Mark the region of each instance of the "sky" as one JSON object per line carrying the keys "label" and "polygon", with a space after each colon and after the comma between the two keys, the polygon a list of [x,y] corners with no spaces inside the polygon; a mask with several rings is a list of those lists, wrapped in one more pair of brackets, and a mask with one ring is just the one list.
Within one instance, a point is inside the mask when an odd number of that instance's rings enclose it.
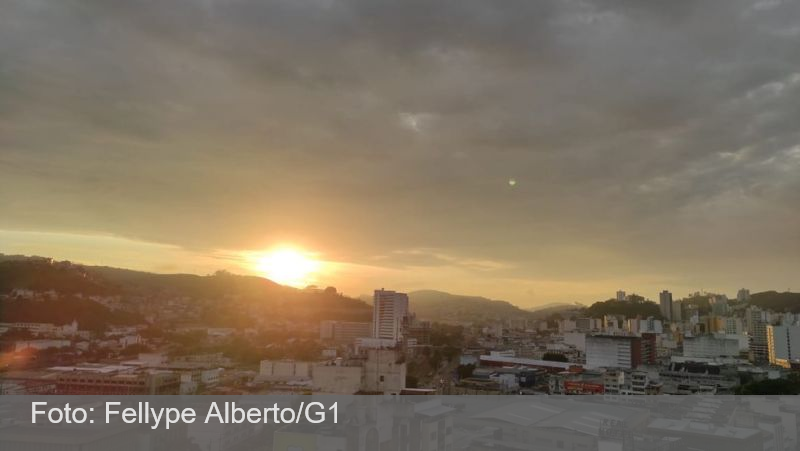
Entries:
{"label": "sky", "polygon": [[292,246],[325,263],[309,280],[356,296],[381,287],[407,291],[426,288],[504,299],[522,305],[608,299],[618,288],[653,298],[664,288],[680,296],[699,290],[734,294],[738,288],[787,290],[800,284],[800,3],[779,0],[642,2],[634,0],[480,1],[285,0],[63,1],[9,0],[0,16],[0,252],[45,255],[61,259],[162,272],[255,271],[247,256],[279,246]]}

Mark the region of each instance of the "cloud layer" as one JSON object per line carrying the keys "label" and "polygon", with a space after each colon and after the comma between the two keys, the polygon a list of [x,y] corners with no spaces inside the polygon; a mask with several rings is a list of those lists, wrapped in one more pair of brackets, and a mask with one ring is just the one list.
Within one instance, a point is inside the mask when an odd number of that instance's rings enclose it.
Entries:
{"label": "cloud layer", "polygon": [[11,0],[0,17],[0,229],[118,236],[176,246],[201,254],[223,249],[251,249],[287,240],[322,251],[329,260],[388,268],[385,284],[472,290],[525,303],[598,296],[620,286],[654,296],[658,288],[732,290],[740,286],[783,289],[797,284],[800,244],[800,7],[796,2],[758,1],[653,2],[596,0],[478,2],[469,0],[432,2],[363,0],[51,2]]}

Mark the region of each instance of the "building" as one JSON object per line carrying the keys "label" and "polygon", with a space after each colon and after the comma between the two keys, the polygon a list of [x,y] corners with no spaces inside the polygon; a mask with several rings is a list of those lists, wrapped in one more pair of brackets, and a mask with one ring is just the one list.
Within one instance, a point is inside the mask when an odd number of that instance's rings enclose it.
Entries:
{"label": "building", "polygon": [[402,352],[392,349],[370,349],[367,353],[367,358],[364,364],[364,376],[363,380],[362,391],[369,393],[398,394],[405,388],[406,374],[406,365],[405,358]]}
{"label": "building", "polygon": [[579,364],[564,362],[560,362],[534,359],[515,357],[511,357],[499,355],[481,355],[479,359],[481,366],[492,367],[520,367],[538,369],[553,373],[576,370],[580,370],[583,366]]}
{"label": "building", "polygon": [[726,316],[729,312],[728,300],[727,296],[723,295],[714,295],[710,297],[709,301],[711,309],[711,313],[716,316]]}
{"label": "building", "polygon": [[642,342],[641,337],[633,336],[592,335],[586,337],[586,368],[615,368],[634,369],[642,363]]}
{"label": "building", "polygon": [[682,311],[682,303],[678,301],[679,302],[673,302],[672,309],[671,323],[672,322],[679,323],[681,322],[683,318]]}
{"label": "building", "polygon": [[647,317],[649,318],[638,320],[638,333],[652,333],[659,334],[663,333],[663,325],[661,320],[656,319],[653,317]]}
{"label": "building", "polygon": [[768,362],[769,358],[768,348],[767,329],[768,324],[767,319],[767,312],[762,310],[757,307],[749,307],[746,312],[746,321],[747,331],[750,338],[750,359],[755,363],[763,363]]}
{"label": "building", "polygon": [[181,382],[179,374],[167,371],[157,371],[133,372],[128,369],[122,370],[115,367],[103,367],[105,368],[85,369],[77,368],[71,371],[64,371],[56,376],[56,392],[60,395],[167,395],[180,393]]}
{"label": "building", "polygon": [[313,387],[315,392],[337,394],[354,394],[360,391],[362,387],[364,368],[360,363],[355,364],[337,359],[337,361],[317,365],[313,367]]}
{"label": "building", "polygon": [[604,393],[610,395],[619,395],[625,386],[625,372],[617,369],[609,369],[604,373],[603,377]]}
{"label": "building", "polygon": [[616,300],[618,301],[622,301],[626,300],[626,295],[625,291],[621,290],[618,290],[616,293]]}
{"label": "building", "polygon": [[371,323],[362,322],[332,321],[329,320],[320,322],[320,339],[324,341],[328,341],[340,344],[352,344],[359,338],[372,336],[373,327]]}
{"label": "building", "polygon": [[664,289],[659,295],[659,303],[661,312],[664,318],[669,321],[672,321],[673,303],[673,298],[672,293]]}
{"label": "building", "polygon": [[423,321],[416,319],[415,315],[411,315],[406,318],[406,322],[403,327],[404,331],[404,339],[407,345],[411,347],[422,346],[426,346],[430,345],[431,331],[431,323],[428,321]]}
{"label": "building", "polygon": [[736,317],[726,317],[724,320],[724,330],[725,334],[733,335],[737,335],[745,333],[745,327],[742,320]]}
{"label": "building", "polygon": [[649,383],[649,378],[647,372],[641,371],[632,371],[630,377],[631,381],[630,386],[629,393],[635,395],[643,395],[647,394],[647,390]]}
{"label": "building", "polygon": [[270,360],[264,360],[260,362],[259,375],[259,379],[266,381],[282,382],[311,380],[311,364],[308,362],[289,360],[280,360],[276,361]]}
{"label": "building", "polygon": [[716,337],[712,335],[703,335],[696,337],[686,337],[683,342],[683,357],[706,358],[712,358],[724,356],[739,356],[739,344],[738,340],[730,338]]}
{"label": "building", "polygon": [[394,340],[396,342],[401,340],[403,335],[403,326],[409,313],[409,303],[408,294],[381,289],[374,292],[373,320],[373,332],[372,337],[377,338]]}
{"label": "building", "polygon": [[800,359],[800,326],[789,326],[787,325],[777,326],[767,325],[768,359],[770,364],[778,365],[789,368],[791,361]]}
{"label": "building", "polygon": [[751,290],[742,288],[737,293],[737,302],[740,303],[744,303],[749,302],[750,298],[750,291]]}

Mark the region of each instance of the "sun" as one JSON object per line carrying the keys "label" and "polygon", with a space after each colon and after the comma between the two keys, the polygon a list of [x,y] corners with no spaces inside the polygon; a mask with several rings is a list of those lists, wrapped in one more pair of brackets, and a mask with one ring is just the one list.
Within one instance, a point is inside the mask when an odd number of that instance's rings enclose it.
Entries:
{"label": "sun", "polygon": [[255,257],[254,270],[260,275],[280,284],[296,287],[304,287],[313,283],[314,277],[321,267],[321,262],[315,258],[312,254],[291,248],[281,248],[259,254]]}

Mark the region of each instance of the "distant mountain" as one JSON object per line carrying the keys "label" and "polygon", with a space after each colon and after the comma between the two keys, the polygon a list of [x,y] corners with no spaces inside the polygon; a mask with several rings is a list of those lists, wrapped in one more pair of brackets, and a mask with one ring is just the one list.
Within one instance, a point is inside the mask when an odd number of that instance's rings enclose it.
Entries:
{"label": "distant mountain", "polygon": [[550,303],[539,306],[530,308],[527,310],[532,313],[537,318],[545,318],[551,315],[572,312],[576,312],[585,309],[587,306],[579,303]]}
{"label": "distant mountain", "polygon": [[476,322],[493,321],[520,318],[533,318],[532,313],[505,301],[495,300],[477,296],[458,295],[432,290],[422,290],[409,293],[410,309],[421,319],[444,322]]}
{"label": "distant mountain", "polygon": [[[159,308],[159,304],[174,299],[188,299],[201,312],[199,320],[206,324],[221,326],[249,326],[259,318],[315,323],[324,319],[360,321],[369,321],[371,317],[371,306],[361,301],[333,292],[303,290],[281,285],[261,277],[237,275],[222,271],[206,276],[183,274],[161,274],[106,267],[87,266],[43,258],[0,258],[0,294],[7,294],[16,289],[27,289],[41,292],[53,290],[63,295],[119,295],[123,302],[140,305],[147,301],[149,308]],[[0,304],[0,315],[5,321],[13,311],[15,321],[44,321],[52,316],[14,304],[17,300],[12,299]],[[71,307],[63,307],[71,313]]]}
{"label": "distant mountain", "polygon": [[547,303],[528,308],[527,310],[533,312],[543,310],[564,308],[568,308],[585,307],[585,305],[578,303],[554,302],[550,302],[552,303]]}
{"label": "distant mountain", "polygon": [[750,304],[755,305],[764,309],[768,309],[780,312],[789,311],[795,313],[800,313],[800,293],[788,292],[767,291],[758,293],[752,294],[750,300]]}
{"label": "distant mountain", "polygon": [[0,294],[7,293],[14,289],[26,289],[36,291],[43,291],[54,290],[64,294],[71,294],[80,293],[88,295],[106,295],[119,293],[119,288],[110,283],[91,274],[85,267],[67,262],[54,262],[50,259],[40,258],[15,258],[19,256],[5,256],[0,261]]}

